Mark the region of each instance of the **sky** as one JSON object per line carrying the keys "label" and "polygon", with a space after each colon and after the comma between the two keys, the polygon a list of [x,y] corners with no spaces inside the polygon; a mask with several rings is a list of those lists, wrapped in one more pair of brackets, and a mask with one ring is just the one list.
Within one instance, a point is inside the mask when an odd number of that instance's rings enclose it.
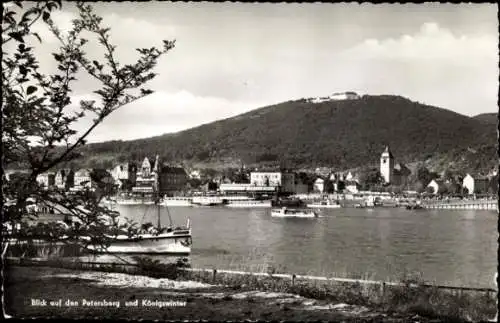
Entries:
{"label": "sky", "polygon": [[[117,46],[117,58],[126,64],[137,58],[135,48],[161,46],[163,39],[176,41],[175,48],[161,58],[156,68],[159,75],[148,84],[156,93],[113,112],[89,137],[90,142],[144,138],[183,130],[265,106],[295,99],[329,95],[336,92],[353,91],[363,94],[391,94],[404,96],[412,100],[444,108],[468,116],[497,111],[498,69],[498,33],[497,6],[493,4],[384,4],[380,5],[351,3],[337,4],[319,3],[311,4],[203,3],[156,2],[95,2],[92,6],[111,30],[111,42]],[[59,44],[41,24],[38,29],[45,43],[38,50],[40,62],[49,70],[55,66],[50,54]],[[82,78],[74,85],[72,101],[97,98],[92,92],[98,88],[92,79]],[[64,30],[69,29],[77,12],[73,3],[63,2],[63,9],[53,13],[53,20]],[[85,49],[91,59],[103,61],[102,54],[95,42],[90,42]],[[88,119],[77,124],[77,129],[82,131],[90,124]]]}

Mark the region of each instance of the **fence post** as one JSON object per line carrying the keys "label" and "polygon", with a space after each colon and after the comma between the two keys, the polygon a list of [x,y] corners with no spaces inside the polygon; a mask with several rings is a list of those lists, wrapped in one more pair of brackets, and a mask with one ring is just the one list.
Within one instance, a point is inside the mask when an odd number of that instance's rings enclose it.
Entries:
{"label": "fence post", "polygon": [[381,285],[382,298],[385,297],[386,289],[386,284],[384,280]]}
{"label": "fence post", "polygon": [[215,282],[216,278],[217,269],[213,269],[213,282]]}

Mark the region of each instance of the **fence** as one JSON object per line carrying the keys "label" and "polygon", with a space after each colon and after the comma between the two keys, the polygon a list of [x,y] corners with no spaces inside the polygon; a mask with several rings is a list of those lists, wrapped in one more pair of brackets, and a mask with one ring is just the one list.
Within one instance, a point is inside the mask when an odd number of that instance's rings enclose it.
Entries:
{"label": "fence", "polygon": [[[461,294],[467,292],[485,293],[489,297],[494,296],[498,291],[492,288],[479,288],[454,286],[438,285],[422,283],[411,283],[389,282],[381,281],[345,278],[290,274],[237,271],[220,269],[187,268],[179,267],[178,270],[187,272],[198,273],[207,273],[212,276],[212,281],[215,282],[218,274],[275,278],[289,280],[293,286],[298,280],[318,281],[347,283],[365,285],[372,285],[379,286],[382,294],[384,293],[386,288],[392,286],[396,286],[415,288],[419,287],[432,288],[449,291]],[[144,270],[138,264],[130,263],[91,262],[74,262],[57,260],[35,259],[31,259],[11,257],[5,257],[6,262],[11,265],[30,266],[45,266],[69,269],[108,271],[132,274],[144,274]]]}

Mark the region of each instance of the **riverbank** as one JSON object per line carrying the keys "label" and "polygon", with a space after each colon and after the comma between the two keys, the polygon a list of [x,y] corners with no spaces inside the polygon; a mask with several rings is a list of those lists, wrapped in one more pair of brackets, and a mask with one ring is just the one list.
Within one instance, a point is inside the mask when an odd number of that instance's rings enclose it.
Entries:
{"label": "riverbank", "polygon": [[[364,307],[345,304],[332,304],[305,298],[291,294],[244,292],[228,287],[202,284],[198,285],[192,283],[181,286],[174,281],[122,274],[78,271],[44,267],[10,267],[5,272],[5,307],[6,313],[16,318],[86,318],[172,320],[212,320],[216,321],[239,320],[281,320],[300,321],[323,320],[353,322],[401,322],[408,321],[408,317],[379,313]],[[47,305],[41,305],[44,300]]]}
{"label": "riverbank", "polygon": [[[288,288],[279,280],[242,277],[237,280],[220,274],[215,282],[209,277],[182,276],[175,280],[117,273],[61,269],[60,268],[9,266],[4,270],[5,284],[5,305],[6,313],[17,318],[47,317],[56,318],[81,318],[85,317],[143,319],[193,320],[208,319],[217,321],[238,320],[280,320],[303,321],[320,320],[354,322],[462,322],[461,316],[472,315],[471,319],[478,321],[477,313],[468,314],[464,312],[474,305],[478,312],[483,314],[482,320],[494,316],[496,307],[491,300],[483,304],[470,304],[468,297],[460,297],[462,304],[454,304],[448,303],[449,309],[442,309],[451,313],[456,310],[456,315],[444,315],[436,313],[425,307],[421,293],[413,293],[408,290],[402,290],[392,296],[398,303],[398,308],[376,305],[368,301],[355,289],[338,288],[328,290],[325,286],[317,285],[313,288],[298,284],[293,288]],[[46,306],[36,305],[34,300],[47,302]],[[442,304],[442,300],[435,299],[435,302]],[[421,304],[413,303],[419,299]],[[51,306],[50,301],[56,302]]]}

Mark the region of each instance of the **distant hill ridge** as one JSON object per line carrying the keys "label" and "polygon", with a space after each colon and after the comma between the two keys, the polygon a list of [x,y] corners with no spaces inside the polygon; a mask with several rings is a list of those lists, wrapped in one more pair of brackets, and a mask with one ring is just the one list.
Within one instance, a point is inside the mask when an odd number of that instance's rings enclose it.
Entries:
{"label": "distant hill ridge", "polygon": [[[438,155],[441,161],[449,157],[451,162],[462,157],[469,147],[489,154],[484,156],[472,156],[475,168],[489,166],[492,160],[496,162],[496,154],[490,156],[489,152],[496,151],[496,123],[486,122],[491,116],[471,118],[448,110],[415,102],[400,96],[388,95],[366,95],[350,100],[326,100],[312,103],[310,99],[289,101],[261,108],[233,117],[192,128],[177,133],[130,141],[118,141],[90,144],[82,149],[88,159],[98,160],[103,158],[124,160],[129,159],[139,160],[145,156],[160,154],[163,160],[190,163],[215,163],[261,165],[284,163],[288,167],[312,167],[325,166],[342,169],[377,163],[383,148],[389,144],[397,160],[405,162],[428,159]],[[462,167],[467,167],[468,161],[458,160]]]}

